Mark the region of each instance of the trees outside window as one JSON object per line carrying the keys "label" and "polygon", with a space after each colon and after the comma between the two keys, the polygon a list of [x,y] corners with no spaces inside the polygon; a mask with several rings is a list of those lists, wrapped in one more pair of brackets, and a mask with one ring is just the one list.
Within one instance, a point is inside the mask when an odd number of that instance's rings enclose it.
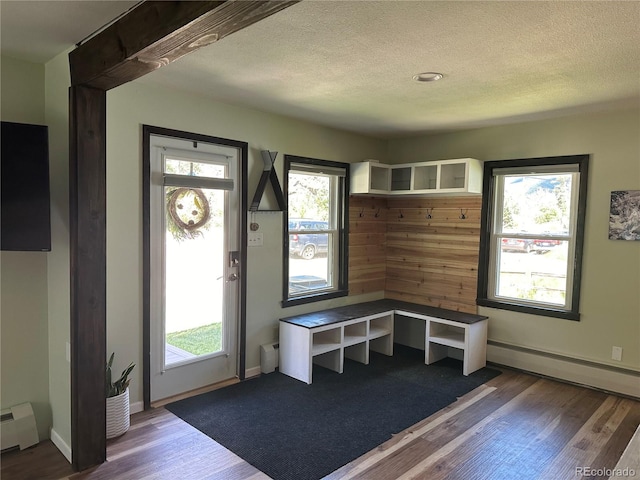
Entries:
{"label": "trees outside window", "polygon": [[283,240],[285,252],[283,270],[284,274],[283,297],[283,306],[293,305],[347,295],[347,268],[346,264],[348,216],[348,164],[286,155],[285,160],[285,173],[284,186],[287,203],[287,213],[284,224]]}
{"label": "trees outside window", "polygon": [[479,270],[478,304],[493,307],[575,320],[579,319],[580,280],[586,197],[588,155],[577,156],[486,162],[484,168],[484,181],[480,263]]}

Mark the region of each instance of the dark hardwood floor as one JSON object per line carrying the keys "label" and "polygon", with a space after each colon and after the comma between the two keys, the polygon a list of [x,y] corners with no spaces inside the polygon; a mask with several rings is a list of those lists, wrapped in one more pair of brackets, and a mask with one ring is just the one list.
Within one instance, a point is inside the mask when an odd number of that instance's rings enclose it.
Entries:
{"label": "dark hardwood floor", "polygon": [[[383,480],[416,479],[557,480],[583,478],[582,472],[589,472],[588,479],[606,479],[609,475],[593,475],[594,471],[613,469],[640,423],[640,402],[511,370],[504,369],[503,374],[459,399],[454,403],[412,427],[395,435],[387,442],[329,475],[326,480],[350,479]],[[269,478],[229,451],[161,407],[133,415],[131,429],[123,436],[108,442],[107,462],[87,471],[74,473],[65,459],[50,442],[43,442],[34,448],[2,454],[1,480],[48,479],[134,480],[147,479],[210,479],[225,480],[262,479]]]}

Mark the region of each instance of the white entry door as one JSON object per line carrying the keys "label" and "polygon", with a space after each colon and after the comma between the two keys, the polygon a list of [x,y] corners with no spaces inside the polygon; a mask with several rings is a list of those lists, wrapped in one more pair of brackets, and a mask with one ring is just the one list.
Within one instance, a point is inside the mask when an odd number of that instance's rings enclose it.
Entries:
{"label": "white entry door", "polygon": [[235,377],[238,373],[239,291],[240,233],[240,183],[239,150],[234,147],[154,135],[150,135],[150,283],[150,398],[153,402]]}

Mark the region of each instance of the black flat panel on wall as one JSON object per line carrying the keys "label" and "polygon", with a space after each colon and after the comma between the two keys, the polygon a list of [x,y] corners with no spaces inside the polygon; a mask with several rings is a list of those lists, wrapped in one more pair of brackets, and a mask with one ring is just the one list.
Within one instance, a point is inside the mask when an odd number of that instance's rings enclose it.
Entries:
{"label": "black flat panel on wall", "polygon": [[1,226],[0,245],[1,250],[22,251],[51,251],[50,214],[49,161],[48,150],[48,130],[46,126],[6,122],[1,122],[1,134],[0,138],[1,150],[1,185],[0,196],[1,213],[0,222]]}

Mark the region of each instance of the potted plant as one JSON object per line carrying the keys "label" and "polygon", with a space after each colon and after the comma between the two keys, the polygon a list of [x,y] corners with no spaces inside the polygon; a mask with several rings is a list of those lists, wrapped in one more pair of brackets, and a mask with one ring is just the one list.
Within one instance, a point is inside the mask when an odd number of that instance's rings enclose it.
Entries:
{"label": "potted plant", "polygon": [[123,370],[118,380],[112,381],[112,368],[115,352],[113,352],[108,361],[106,367],[106,427],[107,439],[113,438],[123,434],[129,429],[130,423],[130,414],[129,393],[128,386],[130,382],[129,375],[135,366],[132,362]]}

